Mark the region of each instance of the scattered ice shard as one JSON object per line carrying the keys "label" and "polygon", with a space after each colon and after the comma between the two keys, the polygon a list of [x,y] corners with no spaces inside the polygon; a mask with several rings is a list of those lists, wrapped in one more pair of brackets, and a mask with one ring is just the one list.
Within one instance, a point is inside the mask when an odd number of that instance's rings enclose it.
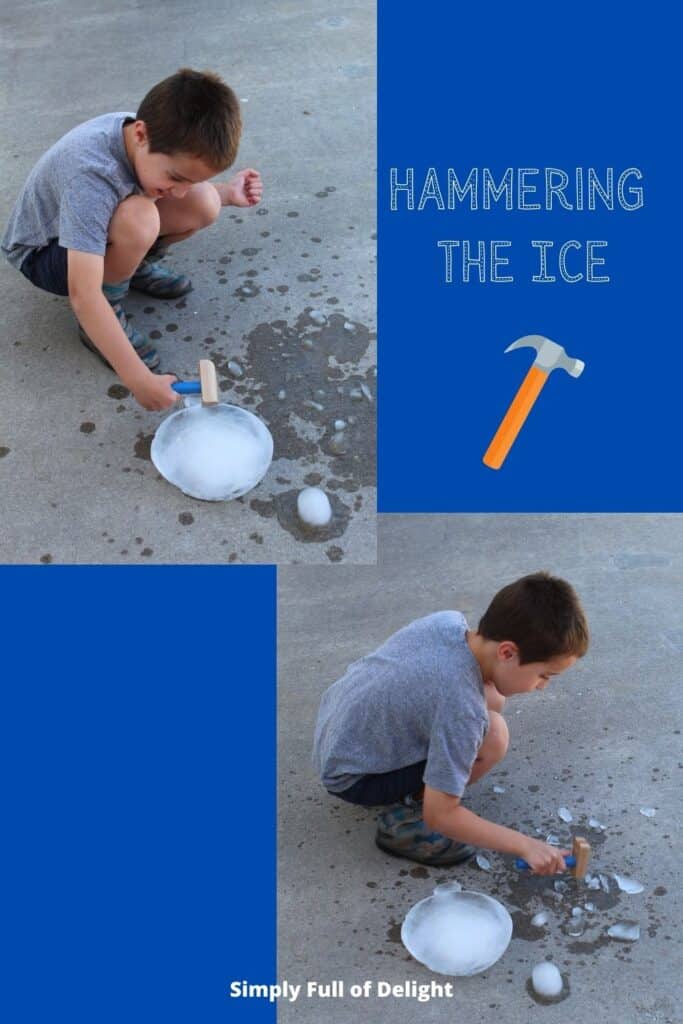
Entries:
{"label": "scattered ice shard", "polygon": [[568,882],[561,880],[556,880],[553,884],[554,891],[558,893],[563,893],[567,890],[568,886]]}
{"label": "scattered ice shard", "polygon": [[355,325],[348,321],[344,323],[343,328],[346,331],[351,332],[355,330]]}
{"label": "scattered ice shard", "polygon": [[629,894],[637,894],[643,892],[644,888],[643,884],[637,880],[624,876],[613,873],[613,877],[617,883],[620,890]]}
{"label": "scattered ice shard", "polygon": [[551,833],[546,836],[546,843],[550,845],[559,846],[560,842],[559,837]]}
{"label": "scattered ice shard", "polygon": [[600,874],[599,877],[600,886],[605,893],[610,893],[610,886],[608,877],[604,874]]}
{"label": "scattered ice shard", "polygon": [[309,400],[304,400],[303,405],[304,407],[312,409],[316,411],[321,412],[324,410],[324,406],[318,402],[308,399]]}
{"label": "scattered ice shard", "polygon": [[343,432],[339,431],[332,436],[329,443],[329,449],[332,454],[337,455],[342,455],[346,453],[347,449],[346,439]]}
{"label": "scattered ice shard", "polygon": [[371,392],[369,388],[365,383],[360,383],[360,389],[363,395],[367,400],[368,402],[373,403],[373,398]]}
{"label": "scattered ice shard", "polygon": [[534,991],[539,995],[545,998],[551,998],[557,996],[562,992],[563,986],[563,981],[559,969],[553,964],[547,961],[544,961],[533,968],[531,980]]}
{"label": "scattered ice shard", "polygon": [[580,917],[572,917],[563,925],[563,932],[571,937],[579,937],[585,933],[585,921]]}
{"label": "scattered ice shard", "polygon": [[601,887],[600,880],[598,876],[588,875],[588,873],[585,877],[585,883],[587,887],[592,890],[599,890]]}
{"label": "scattered ice shard", "polygon": [[646,817],[654,817],[656,813],[655,808],[647,807],[640,807],[640,814]]}
{"label": "scattered ice shard", "polygon": [[286,391],[282,388],[278,393],[276,398],[280,401],[284,401],[286,397]]}
{"label": "scattered ice shard", "polygon": [[230,360],[227,364],[228,371],[233,378],[238,379],[243,379],[245,372],[243,368],[240,363],[236,360]]}
{"label": "scattered ice shard", "polygon": [[593,913],[596,912],[596,905],[591,902],[586,902],[584,905],[585,910],[589,913]]}
{"label": "scattered ice shard", "polygon": [[355,401],[362,401],[363,397],[363,392],[358,388],[352,388],[349,393],[351,399]]}
{"label": "scattered ice shard", "polygon": [[494,785],[493,788],[493,792],[498,794],[502,794],[506,792],[505,787],[503,787],[499,785]]}
{"label": "scattered ice shard", "polygon": [[302,342],[302,347],[303,347],[308,350],[312,350],[314,346],[312,341],[310,338],[306,337]]}
{"label": "scattered ice shard", "polygon": [[570,823],[573,821],[573,817],[570,811],[565,807],[560,807],[557,812],[562,821],[566,823]]}
{"label": "scattered ice shard", "polygon": [[315,323],[321,325],[326,323],[326,317],[320,310],[314,309],[309,314],[309,318]]}
{"label": "scattered ice shard", "polygon": [[590,828],[600,831],[604,831],[606,827],[605,825],[601,823],[598,819],[594,818],[590,818],[588,823]]}
{"label": "scattered ice shard", "polygon": [[346,421],[340,419],[334,421],[334,430],[338,432],[343,430],[347,426]]}
{"label": "scattered ice shard", "polygon": [[573,917],[578,918],[582,918],[584,911],[583,907],[577,906],[572,909],[571,913]]}
{"label": "scattered ice shard", "polygon": [[623,941],[628,941],[632,942],[640,939],[640,928],[638,923],[629,921],[620,921],[609,927],[606,933],[611,937]]}
{"label": "scattered ice shard", "polygon": [[475,858],[476,862],[480,869],[487,871],[491,870],[491,865],[489,860],[485,856],[481,854],[477,854]]}
{"label": "scattered ice shard", "polygon": [[531,924],[536,927],[541,927],[547,924],[549,919],[549,914],[545,911],[541,911],[533,916],[531,920]]}
{"label": "scattered ice shard", "polygon": [[297,511],[300,519],[306,524],[313,527],[322,527],[328,524],[332,516],[332,509],[328,498],[324,491],[315,487],[306,487],[297,495]]}

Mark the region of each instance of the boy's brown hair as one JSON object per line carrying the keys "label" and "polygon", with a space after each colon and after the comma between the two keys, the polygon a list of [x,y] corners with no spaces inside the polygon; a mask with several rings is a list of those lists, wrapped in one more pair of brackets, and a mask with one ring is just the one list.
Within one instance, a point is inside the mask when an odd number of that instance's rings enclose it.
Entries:
{"label": "boy's brown hair", "polygon": [[178,72],[158,83],[146,94],[137,111],[137,119],[145,122],[149,139],[149,151],[168,154],[184,153],[201,159],[219,173],[235,162],[241,133],[241,119],[238,99],[233,91],[218,75],[211,71],[201,72],[182,67]]}
{"label": "boy's brown hair", "polygon": [[570,655],[581,657],[586,653],[590,640],[587,622],[576,593],[568,582],[544,572],[539,572],[521,578],[505,587],[495,595],[479,624],[478,631],[485,639],[499,642],[512,640],[519,648],[520,664],[547,661],[555,657]]}

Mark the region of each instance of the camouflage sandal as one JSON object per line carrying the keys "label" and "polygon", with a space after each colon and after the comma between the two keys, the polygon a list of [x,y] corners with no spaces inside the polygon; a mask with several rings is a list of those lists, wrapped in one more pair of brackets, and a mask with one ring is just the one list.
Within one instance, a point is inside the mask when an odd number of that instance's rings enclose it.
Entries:
{"label": "camouflage sandal", "polygon": [[468,860],[474,855],[475,851],[471,846],[457,842],[427,828],[422,817],[422,804],[414,801],[392,805],[378,817],[378,827],[375,841],[377,846],[386,853],[436,867],[457,865]]}
{"label": "camouflage sandal", "polygon": [[130,288],[163,299],[179,298],[192,290],[192,281],[188,276],[176,273],[160,265],[153,259],[145,258],[130,281]]}
{"label": "camouflage sandal", "polygon": [[[112,308],[121,326],[136,352],[141,359],[150,370],[156,370],[160,363],[160,358],[151,341],[131,324],[121,304],[117,302],[112,304]],[[114,369],[91,340],[79,324],[79,337],[84,346],[99,357],[109,368]]]}

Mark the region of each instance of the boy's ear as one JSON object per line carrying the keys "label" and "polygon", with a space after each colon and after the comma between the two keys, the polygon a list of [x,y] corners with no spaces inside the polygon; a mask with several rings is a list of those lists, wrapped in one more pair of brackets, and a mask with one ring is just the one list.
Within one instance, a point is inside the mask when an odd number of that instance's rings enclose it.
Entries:
{"label": "boy's ear", "polygon": [[515,657],[519,657],[519,647],[512,641],[503,641],[498,644],[497,651],[497,655],[500,660],[505,661],[511,660]]}

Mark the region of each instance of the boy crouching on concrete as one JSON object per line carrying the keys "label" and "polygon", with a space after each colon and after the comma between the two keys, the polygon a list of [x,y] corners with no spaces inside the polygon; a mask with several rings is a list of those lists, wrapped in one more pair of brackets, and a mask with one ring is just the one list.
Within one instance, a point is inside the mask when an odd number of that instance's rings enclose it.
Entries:
{"label": "boy crouching on concrete", "polygon": [[456,611],[439,612],[413,622],[389,638],[379,649],[349,666],[344,676],[326,690],[322,698],[314,741],[314,763],[327,790],[336,797],[361,806],[387,806],[379,818],[376,843],[384,851],[432,866],[451,866],[472,857],[476,846],[524,858],[535,873],[547,875],[565,871],[564,856],[570,852],[482,818],[460,803],[466,787],[482,777],[505,756],[510,738],[502,712],[507,696],[546,689],[553,677],[572,667],[587,651],[589,636],[586,620],[575,592],[567,582],[539,572],[510,583],[495,596],[475,631],[470,630],[462,614]]}
{"label": "boy crouching on concrete", "polygon": [[262,185],[259,173],[251,168],[238,173],[229,182],[209,183],[208,179],[228,168],[235,160],[241,133],[240,105],[234,93],[215,73],[182,69],[149,90],[136,114],[123,112],[102,115],[73,128],[43,155],[31,172],[15,204],[1,246],[10,263],[40,289],[70,298],[82,342],[111,366],[141,405],[150,410],[163,410],[179,398],[171,387],[175,375],[154,374],[161,361],[151,341],[131,324],[120,302],[130,288],[164,299],[177,299],[193,287],[189,278],[158,265],[168,246],[187,238],[215,221],[223,205],[252,206],[261,201]]}

